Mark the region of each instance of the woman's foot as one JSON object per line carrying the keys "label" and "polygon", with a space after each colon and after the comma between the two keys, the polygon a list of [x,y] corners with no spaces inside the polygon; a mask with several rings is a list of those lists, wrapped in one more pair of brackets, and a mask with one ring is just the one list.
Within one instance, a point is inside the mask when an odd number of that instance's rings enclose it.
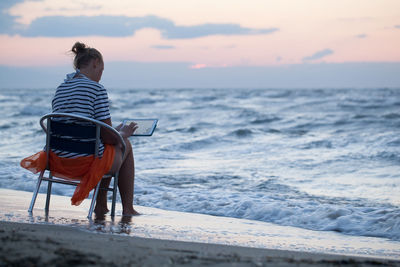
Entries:
{"label": "woman's foot", "polygon": [[122,216],[136,216],[141,214],[134,209],[132,208],[130,209],[128,210],[130,211],[127,211],[123,210]]}
{"label": "woman's foot", "polygon": [[106,217],[105,214],[103,214],[95,213],[94,223],[97,225],[105,225],[105,221]]}
{"label": "woman's foot", "polygon": [[94,212],[97,216],[101,216],[104,215],[110,211],[108,210],[107,206],[97,205],[96,203],[96,208],[95,206]]}

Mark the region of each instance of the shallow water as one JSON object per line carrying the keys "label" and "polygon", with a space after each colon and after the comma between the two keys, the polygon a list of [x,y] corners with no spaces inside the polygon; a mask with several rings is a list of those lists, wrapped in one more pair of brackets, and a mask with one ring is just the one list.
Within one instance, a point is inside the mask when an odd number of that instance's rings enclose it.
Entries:
{"label": "shallow water", "polygon": [[[152,137],[131,138],[134,147],[136,164],[135,202],[139,205],[181,211],[248,219],[320,231],[336,231],[350,235],[383,237],[399,241],[400,237],[400,90],[391,89],[305,90],[267,90],[237,89],[200,90],[184,89],[156,90],[125,90],[109,89],[112,116],[115,124],[126,118],[159,118],[158,128]],[[0,111],[4,114],[0,121],[0,187],[32,191],[36,180],[36,176],[18,167],[20,159],[37,151],[43,147],[44,141],[38,122],[40,116],[49,111],[53,90],[15,90],[5,89],[0,92]],[[54,185],[54,191],[61,195],[72,195],[73,188]]]}

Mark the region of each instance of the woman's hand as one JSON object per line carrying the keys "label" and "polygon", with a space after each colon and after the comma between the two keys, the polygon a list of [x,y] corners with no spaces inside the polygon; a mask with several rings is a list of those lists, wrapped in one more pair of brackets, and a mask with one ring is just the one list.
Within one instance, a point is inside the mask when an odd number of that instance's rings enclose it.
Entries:
{"label": "woman's hand", "polygon": [[132,122],[129,124],[120,124],[116,127],[115,128],[121,135],[123,138],[127,138],[133,134],[138,127],[136,123]]}

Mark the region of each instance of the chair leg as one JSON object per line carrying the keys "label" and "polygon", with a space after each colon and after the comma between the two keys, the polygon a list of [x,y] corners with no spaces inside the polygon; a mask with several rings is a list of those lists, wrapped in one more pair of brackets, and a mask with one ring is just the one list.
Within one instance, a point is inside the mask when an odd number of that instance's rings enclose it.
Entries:
{"label": "chair leg", "polygon": [[30,206],[28,210],[29,213],[32,213],[35,203],[40,187],[43,176],[45,171],[43,169],[40,174],[37,181],[36,187],[33,193],[33,196],[31,201]]}
{"label": "chair leg", "polygon": [[88,215],[88,219],[91,219],[92,217],[92,215],[94,208],[97,198],[98,193],[100,189],[100,186],[101,180],[97,185],[94,190],[92,199]]}
{"label": "chair leg", "polygon": [[[50,181],[48,181],[47,196],[46,196],[45,213],[48,213],[49,212],[50,196],[51,196],[52,182]],[[52,175],[50,171],[49,175],[49,179],[52,179]]]}
{"label": "chair leg", "polygon": [[111,217],[114,217],[115,215],[116,196],[117,192],[118,184],[118,175],[119,173],[117,172],[114,177],[114,184],[113,191],[112,202]]}

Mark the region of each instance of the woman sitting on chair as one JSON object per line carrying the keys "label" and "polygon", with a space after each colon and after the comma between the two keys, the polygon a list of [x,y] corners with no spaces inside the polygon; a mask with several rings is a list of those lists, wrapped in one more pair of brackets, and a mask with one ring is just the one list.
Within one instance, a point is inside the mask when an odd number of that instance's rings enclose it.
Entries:
{"label": "woman sitting on chair", "polygon": [[[71,113],[98,120],[112,126],[109,108],[109,102],[106,89],[99,83],[104,69],[104,64],[102,56],[98,50],[91,48],[80,42],[76,42],[73,46],[71,51],[75,54],[74,65],[76,72],[68,74],[65,80],[57,89],[54,97],[52,101],[52,111],[59,113]],[[106,171],[102,174],[119,172],[118,188],[120,192],[124,216],[129,216],[138,214],[133,207],[134,179],[134,161],[131,143],[128,139],[138,127],[132,122],[129,126],[120,124],[116,128],[124,139],[126,146],[126,151],[123,158],[122,146],[116,142],[111,134],[104,131],[101,132],[101,138],[104,144],[100,144],[99,154],[101,167]],[[66,151],[52,151],[55,158],[74,163],[79,164],[79,160],[92,155],[64,152]],[[107,203],[107,190],[100,190],[98,193],[95,210],[96,215],[102,215],[108,212]],[[77,188],[71,200],[73,205],[79,205],[84,198],[86,198],[89,191],[85,189],[83,194],[77,192],[81,189]],[[27,166],[33,161],[25,160],[21,161],[21,166],[33,170],[32,166]],[[101,180],[101,188],[108,187],[111,180],[111,178]]]}

